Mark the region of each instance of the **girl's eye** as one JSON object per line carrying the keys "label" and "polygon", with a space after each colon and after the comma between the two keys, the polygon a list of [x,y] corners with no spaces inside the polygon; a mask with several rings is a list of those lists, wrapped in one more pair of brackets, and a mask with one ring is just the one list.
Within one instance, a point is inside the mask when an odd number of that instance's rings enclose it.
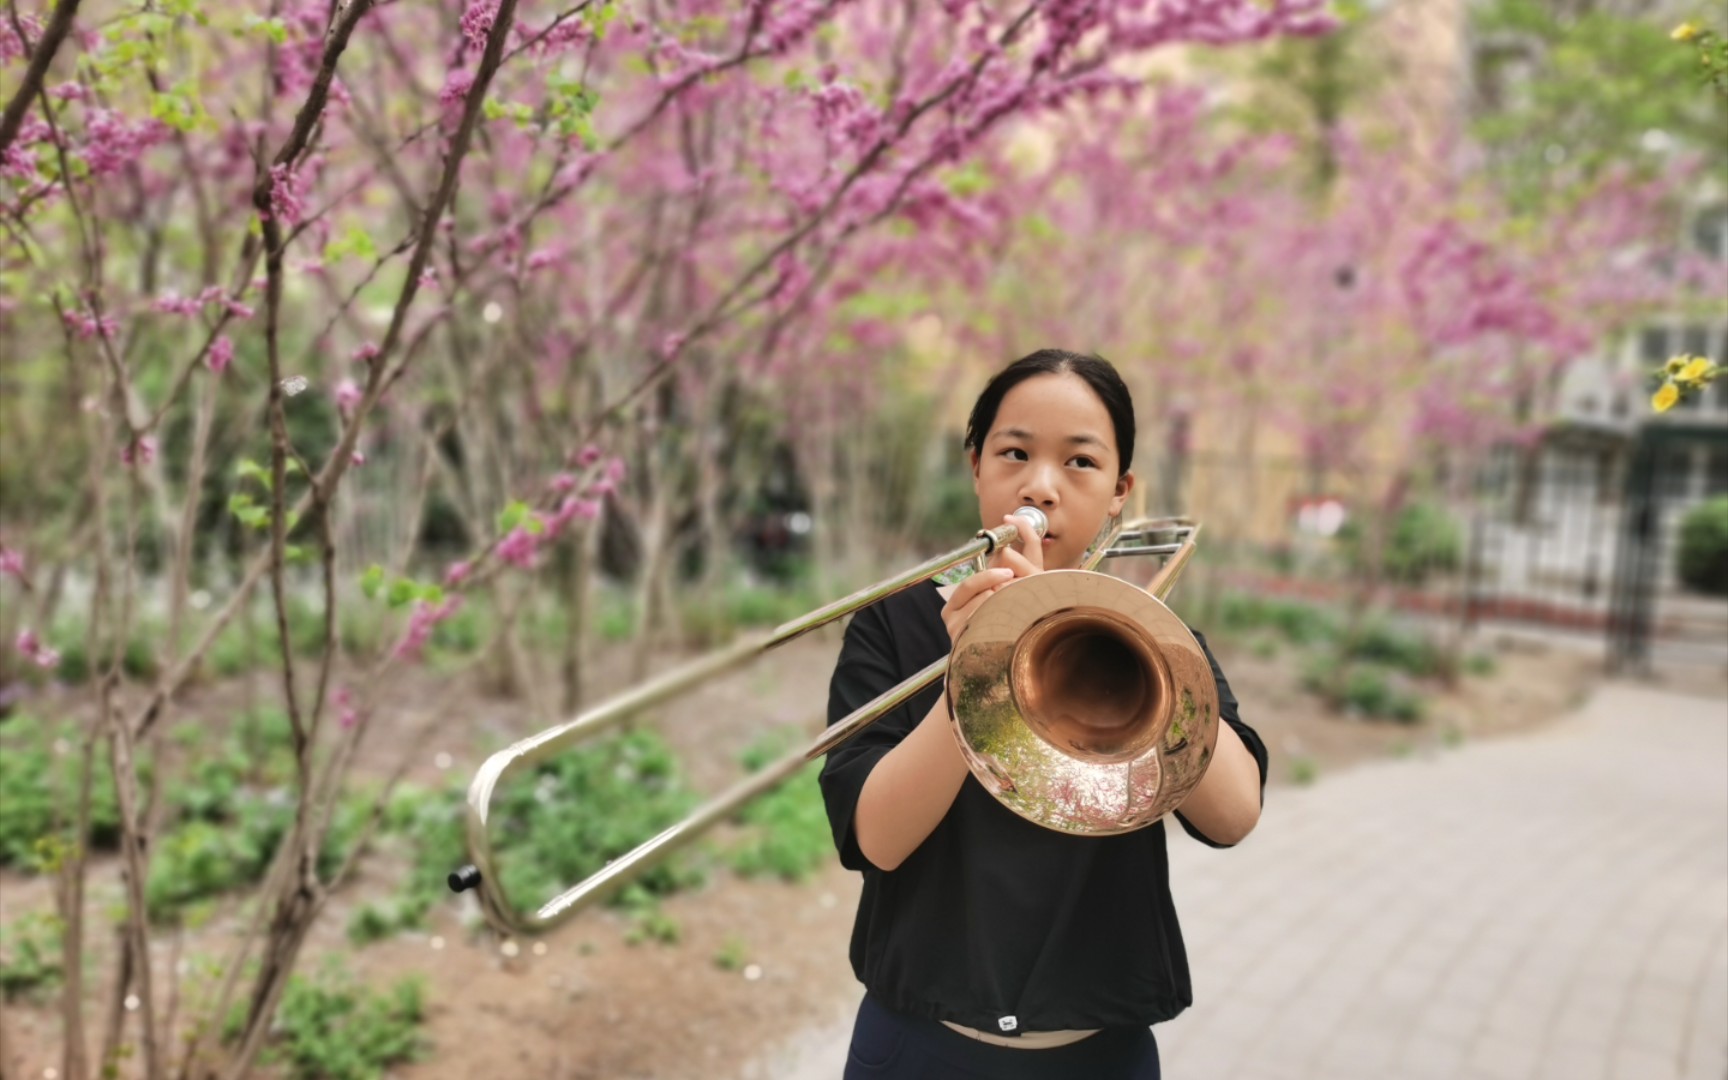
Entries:
{"label": "girl's eye", "polygon": [[1019,448],[1009,448],[1002,451],[1003,456],[1015,461],[1027,460],[1025,452]]}
{"label": "girl's eye", "polygon": [[1074,459],[1074,462],[1084,468],[1097,468],[1096,464],[1091,458],[1082,456]]}

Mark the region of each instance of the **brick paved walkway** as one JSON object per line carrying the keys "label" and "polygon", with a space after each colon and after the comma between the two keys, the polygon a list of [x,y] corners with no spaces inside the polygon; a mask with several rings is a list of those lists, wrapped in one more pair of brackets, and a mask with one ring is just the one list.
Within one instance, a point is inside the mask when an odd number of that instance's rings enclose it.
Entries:
{"label": "brick paved walkway", "polygon": [[[1541,733],[1474,743],[1424,759],[1394,761],[1326,777],[1309,789],[1279,789],[1255,835],[1238,850],[1211,852],[1177,834],[1171,840],[1172,871],[1195,976],[1196,1007],[1157,1031],[1170,1080],[1451,1080],[1724,1080],[1728,1075],[1728,703],[1616,682],[1601,689],[1578,714]],[[839,1077],[846,1039],[845,1024],[802,1040],[768,1070],[789,1080]]]}
{"label": "brick paved walkway", "polygon": [[1225,854],[1172,842],[1172,870],[1195,973],[1196,1007],[1158,1032],[1172,1078],[1380,1080],[1475,1077],[1491,1080],[1722,1080],[1728,1073],[1728,704],[1617,683],[1606,686],[1574,717],[1539,734],[1473,744],[1428,760],[1399,761],[1322,779],[1314,788],[1281,792],[1249,843]]}

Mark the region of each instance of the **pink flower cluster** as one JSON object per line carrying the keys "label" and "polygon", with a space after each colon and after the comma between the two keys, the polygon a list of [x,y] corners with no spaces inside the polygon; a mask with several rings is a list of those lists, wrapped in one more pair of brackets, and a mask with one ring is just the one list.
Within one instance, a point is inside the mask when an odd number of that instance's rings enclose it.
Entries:
{"label": "pink flower cluster", "polygon": [[499,0],[474,0],[461,16],[460,25],[462,36],[469,45],[477,49],[484,48],[497,14]]}
{"label": "pink flower cluster", "polygon": [[474,71],[459,68],[451,70],[447,75],[445,82],[438,95],[438,102],[448,113],[461,106],[473,84],[475,77]]}
{"label": "pink flower cluster", "polygon": [[441,602],[435,605],[422,600],[415,603],[405,636],[393,652],[397,659],[414,660],[420,657],[436,626],[457,613],[462,606],[463,597],[456,595],[447,597]]}
{"label": "pink flower cluster", "polygon": [[26,628],[20,630],[15,639],[15,646],[18,652],[31,662],[44,669],[51,669],[58,666],[61,658],[59,653],[42,642],[32,630]]}
{"label": "pink flower cluster", "polygon": [[344,730],[351,730],[357,726],[361,718],[352,693],[348,687],[339,687],[332,696],[332,702],[338,710],[338,724]]}
{"label": "pink flower cluster", "polygon": [[213,373],[219,375],[225,372],[232,363],[234,356],[234,344],[226,335],[218,337],[212,344],[206,358],[207,367]]}
{"label": "pink flower cluster", "polygon": [[286,164],[279,163],[271,167],[270,216],[284,225],[293,225],[300,220],[304,212],[304,194],[298,172],[289,169]]}
{"label": "pink flower cluster", "polygon": [[[558,473],[547,484],[553,492],[564,496],[552,512],[536,511],[535,517],[540,527],[537,532],[523,525],[515,527],[497,545],[496,554],[503,563],[523,569],[534,569],[541,547],[556,538],[572,521],[591,522],[600,517],[606,497],[616,492],[627,470],[622,459],[612,458],[606,462],[599,476],[592,480],[580,494],[574,494],[579,484],[577,478],[568,473]],[[472,571],[471,563],[463,561],[451,565],[446,571],[445,584],[452,587],[465,581]],[[572,457],[579,468],[587,469],[597,464],[603,455],[597,447],[588,445]]]}
{"label": "pink flower cluster", "polygon": [[162,122],[152,119],[132,123],[116,111],[98,108],[89,110],[85,126],[84,143],[80,151],[93,176],[102,176],[118,172],[133,163],[149,148],[167,139],[170,129]]}
{"label": "pink flower cluster", "polygon": [[18,22],[26,35],[22,40],[15,30],[11,18],[0,19],[0,64],[24,58],[29,54],[32,42],[40,40],[43,28],[39,18],[32,13],[23,13],[18,16]]}
{"label": "pink flower cluster", "polygon": [[335,390],[334,395],[335,402],[341,415],[346,419],[350,419],[354,410],[364,397],[363,391],[353,379],[345,378],[340,381]]}
{"label": "pink flower cluster", "polygon": [[122,449],[120,456],[123,464],[129,467],[136,465],[149,465],[155,458],[158,446],[156,439],[152,436],[146,435],[127,443]]}
{"label": "pink flower cluster", "polygon": [[39,174],[35,156],[28,148],[51,140],[53,130],[45,121],[32,116],[22,123],[13,142],[0,156],[0,176],[27,182],[34,182]]}
{"label": "pink flower cluster", "polygon": [[74,330],[81,341],[99,336],[111,342],[118,336],[119,323],[114,317],[104,315],[98,318],[92,311],[65,311],[63,318],[66,324]]}
{"label": "pink flower cluster", "polygon": [[21,552],[0,545],[0,575],[11,576],[23,582],[25,575],[24,559]]}
{"label": "pink flower cluster", "polygon": [[221,286],[208,286],[194,298],[181,296],[173,292],[167,293],[152,302],[151,309],[159,313],[191,316],[199,313],[203,307],[213,303],[221,303],[232,317],[239,319],[248,319],[255,313],[253,308],[235,299],[226,296]]}

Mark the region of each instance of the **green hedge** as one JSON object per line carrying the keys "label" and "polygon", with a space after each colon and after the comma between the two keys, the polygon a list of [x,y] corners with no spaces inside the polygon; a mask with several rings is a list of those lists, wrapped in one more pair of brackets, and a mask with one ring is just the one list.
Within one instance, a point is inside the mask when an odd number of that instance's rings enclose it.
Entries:
{"label": "green hedge", "polygon": [[1711,595],[1728,597],[1728,496],[1717,496],[1693,508],[1682,521],[1679,532],[1677,570],[1681,582],[1689,588]]}

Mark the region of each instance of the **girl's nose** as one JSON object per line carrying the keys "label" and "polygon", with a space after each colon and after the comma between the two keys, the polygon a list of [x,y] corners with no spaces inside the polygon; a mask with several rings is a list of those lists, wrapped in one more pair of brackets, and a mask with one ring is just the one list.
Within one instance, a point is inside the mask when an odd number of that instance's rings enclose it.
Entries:
{"label": "girl's nose", "polygon": [[1029,471],[1020,494],[1025,504],[1043,507],[1053,506],[1056,500],[1057,487],[1049,469],[1045,468],[1038,468]]}

